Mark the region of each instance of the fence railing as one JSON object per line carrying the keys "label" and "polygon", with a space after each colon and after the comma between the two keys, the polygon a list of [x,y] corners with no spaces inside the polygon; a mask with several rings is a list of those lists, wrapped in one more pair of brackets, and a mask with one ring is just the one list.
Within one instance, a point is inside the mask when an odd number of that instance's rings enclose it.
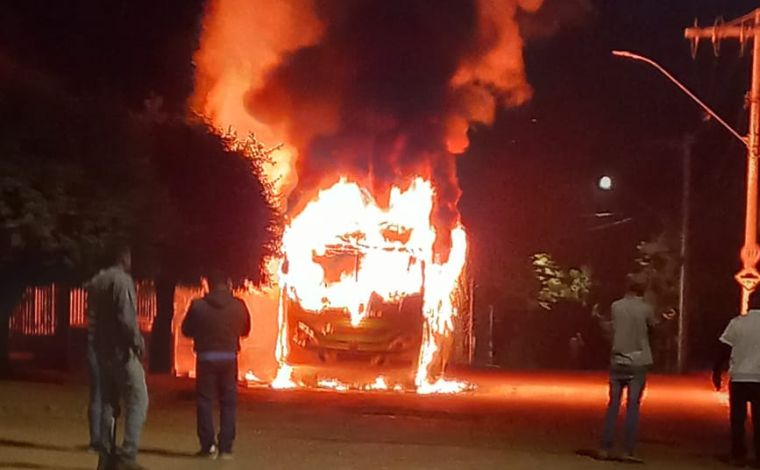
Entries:
{"label": "fence railing", "polygon": [[10,322],[10,329],[11,335],[30,336],[50,336],[55,334],[57,325],[56,305],[55,301],[56,285],[48,285],[50,286],[36,287],[26,289],[19,305],[11,317]]}
{"label": "fence railing", "polygon": [[[64,306],[57,305],[57,291],[60,287],[53,284],[47,286],[31,287],[26,289],[21,301],[11,316],[10,325],[10,335],[15,336],[51,336],[56,333],[58,320],[57,311]],[[136,282],[138,323],[142,331],[147,332],[151,331],[157,309],[155,285],[150,281]],[[69,317],[69,327],[74,328],[85,328],[87,324],[87,292],[81,288],[70,288],[68,301]]]}

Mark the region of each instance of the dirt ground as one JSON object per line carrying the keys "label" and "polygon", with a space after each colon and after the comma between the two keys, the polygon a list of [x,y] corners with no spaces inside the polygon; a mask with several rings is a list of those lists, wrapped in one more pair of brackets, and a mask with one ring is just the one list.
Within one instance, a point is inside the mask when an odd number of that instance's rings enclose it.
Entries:
{"label": "dirt ground", "polygon": [[[150,469],[492,469],[612,469],[627,464],[595,461],[578,453],[596,447],[606,399],[606,380],[604,374],[518,373],[491,371],[462,371],[455,375],[477,386],[476,390],[452,396],[420,396],[410,393],[374,392],[340,392],[309,390],[274,391],[267,388],[241,389],[238,417],[238,432],[234,461],[210,461],[191,458],[197,449],[192,380],[167,377],[149,377],[151,404],[141,447],[140,462]],[[10,381],[0,383],[0,468],[37,469],[94,469],[98,458],[83,451],[87,440],[86,410],[87,388],[82,379],[60,377],[50,383]],[[711,390],[706,376],[675,378],[651,376],[643,407],[639,454],[645,459],[647,468],[672,470],[726,468],[718,458],[728,448],[725,396]]]}

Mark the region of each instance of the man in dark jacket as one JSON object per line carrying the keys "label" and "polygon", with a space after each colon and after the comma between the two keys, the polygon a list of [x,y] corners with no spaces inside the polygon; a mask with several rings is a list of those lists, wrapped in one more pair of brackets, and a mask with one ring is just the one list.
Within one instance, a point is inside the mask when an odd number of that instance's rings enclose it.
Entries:
{"label": "man in dark jacket", "polygon": [[[192,301],[182,325],[182,334],[193,339],[196,356],[197,431],[201,447],[198,455],[204,457],[230,459],[232,455],[232,447],[235,436],[235,421],[237,390],[237,355],[240,348],[239,338],[248,336],[251,326],[250,315],[244,302],[231,294],[229,278],[216,271],[208,277],[209,292],[205,297]],[[218,448],[215,442],[213,415],[214,400],[218,395],[220,410],[220,431],[218,437]]]}

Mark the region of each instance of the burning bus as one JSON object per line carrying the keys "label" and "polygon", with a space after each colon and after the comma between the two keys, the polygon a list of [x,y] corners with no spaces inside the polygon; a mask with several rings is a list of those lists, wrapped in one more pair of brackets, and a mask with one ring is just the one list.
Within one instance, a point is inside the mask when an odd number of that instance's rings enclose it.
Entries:
{"label": "burning bus", "polygon": [[[254,353],[246,354],[247,342],[260,343],[265,335],[272,336],[273,330],[261,327],[272,323],[275,302],[265,300],[275,295],[277,308],[274,346],[279,382],[291,383],[292,366],[332,364],[360,361],[378,367],[404,368],[410,373],[411,383],[404,383],[403,388],[429,386],[439,379],[451,349],[457,316],[470,312],[454,306],[454,294],[461,285],[466,253],[466,237],[461,226],[452,231],[452,248],[446,262],[434,255],[435,230],[428,220],[435,192],[429,182],[418,178],[406,188],[393,187],[386,206],[379,206],[369,193],[357,184],[343,179],[327,189],[320,191],[286,227],[282,239],[282,252],[275,285],[271,289],[241,293],[254,315],[254,338],[244,343],[242,368]],[[193,370],[188,352],[189,342],[178,339],[177,358],[183,358],[185,371]],[[177,324],[181,323],[182,301],[177,301]],[[186,305],[195,293],[179,292]],[[260,357],[253,361],[260,369],[267,358]],[[265,379],[264,374],[252,372],[257,379]]]}
{"label": "burning bus", "polygon": [[[253,315],[253,337],[242,344],[241,372],[253,381],[263,381],[278,389],[313,383],[346,390],[352,386],[326,374],[309,381],[304,375],[313,364],[322,367],[349,362],[372,365],[372,377],[363,384],[374,389],[393,388],[381,370],[399,364],[411,371],[410,387],[421,393],[458,390],[441,376],[450,355],[464,348],[472,351],[471,288],[466,271],[468,241],[458,208],[461,191],[457,175],[457,157],[467,150],[471,126],[492,124],[500,107],[523,105],[533,93],[524,73],[521,32],[516,19],[521,11],[534,12],[541,6],[542,0],[466,0],[444,10],[431,2],[320,2],[312,0],[211,0],[206,8],[199,48],[194,57],[196,77],[190,108],[218,129],[231,129],[277,147],[262,164],[264,181],[270,186],[284,220],[280,255],[269,263],[273,285],[241,291]],[[177,372],[192,371],[192,359],[182,338],[177,339]],[[180,292],[175,309],[180,319],[188,295]]]}

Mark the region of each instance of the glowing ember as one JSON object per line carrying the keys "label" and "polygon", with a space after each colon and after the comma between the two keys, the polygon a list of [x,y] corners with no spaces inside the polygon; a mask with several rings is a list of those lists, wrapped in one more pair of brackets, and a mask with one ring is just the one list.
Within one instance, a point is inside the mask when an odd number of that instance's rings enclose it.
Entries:
{"label": "glowing ember", "polygon": [[377,377],[374,383],[370,384],[366,387],[366,389],[371,390],[388,390],[388,386],[385,380],[382,376],[378,376],[380,377]]}
{"label": "glowing ember", "polygon": [[318,381],[317,385],[321,388],[325,388],[332,389],[337,391],[341,391],[341,392],[349,390],[349,386],[343,383],[336,379],[323,379]]}
{"label": "glowing ember", "polygon": [[432,384],[425,383],[417,388],[417,393],[422,394],[454,394],[462,392],[471,387],[467,383],[463,382],[446,380],[442,378]]}
{"label": "glowing ember", "polygon": [[286,364],[282,364],[277,373],[277,376],[271,384],[272,389],[290,389],[294,388],[298,386],[293,380],[292,375],[293,372],[292,367]]}

